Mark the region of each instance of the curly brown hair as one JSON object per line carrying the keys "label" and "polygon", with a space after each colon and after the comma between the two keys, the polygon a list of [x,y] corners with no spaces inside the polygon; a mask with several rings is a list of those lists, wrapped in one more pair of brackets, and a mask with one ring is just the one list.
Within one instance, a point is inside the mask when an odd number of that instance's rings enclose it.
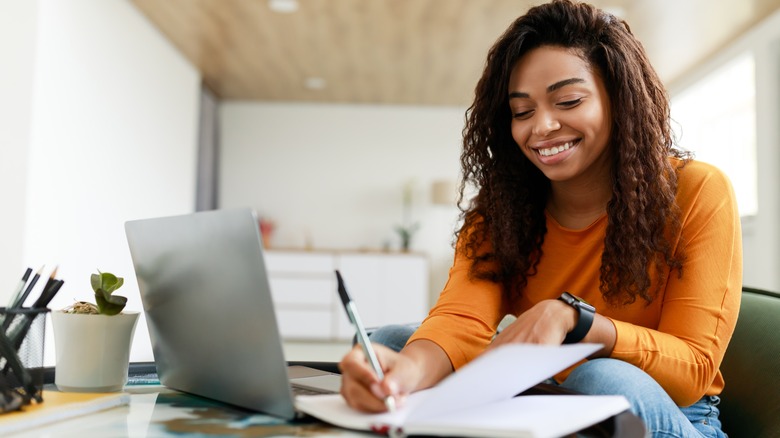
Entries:
{"label": "curly brown hair", "polygon": [[[650,291],[652,265],[663,285],[665,267],[676,270],[682,275],[683,252],[674,253],[669,237],[680,230],[679,210],[675,201],[677,186],[677,170],[668,157],[678,157],[683,165],[690,155],[675,147],[671,128],[668,96],[641,45],[625,22],[590,5],[566,0],[555,0],[550,3],[532,8],[512,24],[489,51],[485,68],[475,90],[475,100],[467,111],[461,159],[462,173],[459,204],[464,225],[455,235],[461,238],[459,246],[472,261],[470,272],[472,276],[501,284],[507,300],[519,296],[538,265],[546,232],[545,209],[550,191],[550,181],[523,154],[511,135],[511,114],[508,101],[508,84],[512,69],[523,55],[540,46],[571,48],[593,67],[604,82],[613,108],[610,144],[612,149],[612,196],[606,207],[608,218],[600,275],[600,289],[606,301],[614,305],[633,303],[639,295],[649,304],[658,290]],[[479,190],[477,194],[464,208],[464,193],[469,185]]]}

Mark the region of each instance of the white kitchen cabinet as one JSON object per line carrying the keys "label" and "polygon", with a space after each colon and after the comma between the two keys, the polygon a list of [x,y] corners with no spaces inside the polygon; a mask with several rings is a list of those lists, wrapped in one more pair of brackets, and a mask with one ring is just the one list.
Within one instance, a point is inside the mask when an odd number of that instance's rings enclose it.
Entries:
{"label": "white kitchen cabinet", "polygon": [[286,339],[333,340],[351,339],[354,331],[347,319],[336,290],[337,285],[334,270],[339,268],[348,291],[355,302],[364,325],[372,327],[395,323],[421,321],[427,314],[429,306],[428,299],[428,261],[425,255],[406,253],[378,253],[339,251],[293,251],[269,250],[265,253],[267,269],[281,334]]}

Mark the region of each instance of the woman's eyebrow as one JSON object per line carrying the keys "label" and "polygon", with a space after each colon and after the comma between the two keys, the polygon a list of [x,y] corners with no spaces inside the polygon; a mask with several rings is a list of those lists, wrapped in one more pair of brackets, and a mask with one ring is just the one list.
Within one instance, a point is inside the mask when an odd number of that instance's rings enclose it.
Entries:
{"label": "woman's eyebrow", "polygon": [[[553,92],[565,86],[573,84],[582,83],[587,82],[581,78],[570,78],[568,79],[562,80],[548,86],[547,91],[548,94]],[[523,92],[510,92],[508,96],[509,99],[516,98],[528,98],[531,96],[527,93]]]}
{"label": "woman's eyebrow", "polygon": [[569,78],[571,79],[566,79],[555,83],[547,87],[547,93],[551,93],[567,85],[579,83],[585,83],[585,80],[581,78]]}

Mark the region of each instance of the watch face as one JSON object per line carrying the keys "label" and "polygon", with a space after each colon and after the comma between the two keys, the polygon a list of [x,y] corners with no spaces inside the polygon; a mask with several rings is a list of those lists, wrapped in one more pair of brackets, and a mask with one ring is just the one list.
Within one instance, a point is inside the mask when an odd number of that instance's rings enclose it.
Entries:
{"label": "watch face", "polygon": [[567,292],[564,292],[561,296],[560,298],[568,304],[573,306],[577,304],[577,300],[574,296]]}
{"label": "watch face", "polygon": [[566,303],[572,306],[583,308],[592,312],[595,312],[595,307],[591,305],[584,300],[576,296],[575,296],[568,292],[564,292],[561,297]]}

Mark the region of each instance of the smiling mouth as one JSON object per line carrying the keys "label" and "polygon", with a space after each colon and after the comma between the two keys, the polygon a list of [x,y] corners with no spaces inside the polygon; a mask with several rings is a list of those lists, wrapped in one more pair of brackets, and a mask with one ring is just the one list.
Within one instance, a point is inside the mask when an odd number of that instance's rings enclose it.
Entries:
{"label": "smiling mouth", "polygon": [[553,156],[570,149],[572,147],[578,142],[575,141],[570,141],[558,146],[554,146],[549,148],[537,149],[536,152],[542,156],[548,157]]}

